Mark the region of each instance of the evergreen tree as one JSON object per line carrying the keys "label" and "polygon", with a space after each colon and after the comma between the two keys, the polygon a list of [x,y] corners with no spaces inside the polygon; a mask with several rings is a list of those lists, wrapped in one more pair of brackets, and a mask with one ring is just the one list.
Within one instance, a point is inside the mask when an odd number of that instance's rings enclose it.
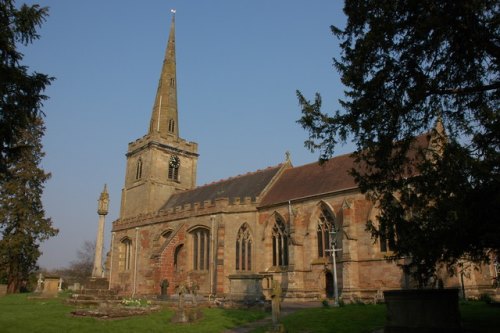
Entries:
{"label": "evergreen tree", "polygon": [[27,280],[31,272],[37,270],[36,262],[41,254],[39,247],[41,242],[58,233],[57,229],[53,228],[51,220],[46,218],[41,199],[44,184],[51,176],[38,167],[43,156],[41,140],[44,130],[42,118],[38,117],[28,128],[17,133],[14,137],[17,144],[24,146],[12,159],[7,159],[7,173],[0,175],[0,217],[1,225],[0,229],[2,237],[0,241],[0,266],[5,270],[9,292],[17,292],[21,286],[22,281]]}
{"label": "evergreen tree", "polygon": [[27,128],[36,118],[40,116],[42,103],[47,98],[42,93],[52,79],[46,75],[34,72],[30,74],[27,67],[21,64],[24,55],[16,49],[19,44],[26,46],[40,37],[35,30],[44,22],[48,12],[48,8],[42,8],[38,5],[28,6],[24,4],[17,10],[13,0],[0,0],[0,172],[5,172],[5,159],[10,155],[14,155],[22,148],[14,142],[16,133]]}
{"label": "evergreen tree", "polygon": [[27,67],[20,64],[23,56],[17,49],[17,43],[27,45],[39,37],[36,32],[36,27],[42,23],[47,15],[47,8],[41,8],[37,5],[30,6],[22,5],[18,10],[12,0],[0,0],[0,235],[0,274],[8,284],[8,292],[18,292],[23,281],[27,280],[30,273],[37,269],[36,263],[41,253],[39,249],[40,242],[58,233],[57,229],[53,228],[51,220],[45,217],[41,199],[43,188],[50,175],[39,167],[43,155],[41,139],[45,130],[41,110],[42,102],[47,98],[42,93],[52,79],[46,75],[37,73],[29,74]]}
{"label": "evergreen tree", "polygon": [[[340,41],[341,57],[333,61],[346,88],[344,99],[340,101],[342,109],[331,114],[321,112],[321,95],[317,94],[314,101],[307,100],[301,93],[297,92],[302,111],[300,123],[309,133],[309,138],[305,143],[308,148],[320,151],[320,160],[324,161],[331,157],[336,146],[353,139],[357,146],[355,153],[356,167],[351,171],[361,189],[381,209],[377,221],[372,221],[368,226],[374,236],[384,241],[393,237],[394,255],[389,259],[406,258],[405,270],[413,275],[422,287],[432,277],[438,264],[446,264],[452,273],[453,266],[465,258],[478,262],[488,262],[500,249],[500,123],[499,99],[500,95],[500,6],[497,0],[404,0],[398,1],[346,0],[344,10],[348,20],[344,29],[332,26],[332,32]],[[429,134],[424,141],[420,140],[425,133]]]}

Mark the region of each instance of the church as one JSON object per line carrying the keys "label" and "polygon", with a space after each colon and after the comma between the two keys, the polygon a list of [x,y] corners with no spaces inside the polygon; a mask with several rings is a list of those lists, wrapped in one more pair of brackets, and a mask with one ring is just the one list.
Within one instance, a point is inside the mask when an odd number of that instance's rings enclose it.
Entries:
{"label": "church", "polygon": [[[271,281],[279,281],[285,299],[296,300],[324,299],[333,296],[335,280],[340,296],[347,301],[380,299],[384,290],[405,288],[409,283],[396,263],[386,261],[384,257],[391,253],[391,244],[374,240],[366,229],[367,220],[376,221],[377,209],[358,189],[354,180],[348,173],[355,161],[348,155],[337,156],[319,166],[318,162],[294,167],[288,156],[278,165],[201,186],[196,186],[198,144],[179,137],[176,78],[175,15],[172,20],[160,78],[147,132],[144,136],[128,144],[126,156],[126,172],[119,218],[113,222],[110,251],[108,255],[107,272],[109,288],[121,294],[135,297],[158,295],[168,281],[167,294],[174,294],[177,286],[186,283],[197,286],[199,295],[243,301],[260,299]],[[446,277],[446,287],[463,287],[473,290],[490,287],[493,273],[488,266],[470,272],[462,283],[458,277]],[[431,138],[424,136],[418,138],[418,144],[429,144]],[[332,243],[336,249],[332,254]]]}

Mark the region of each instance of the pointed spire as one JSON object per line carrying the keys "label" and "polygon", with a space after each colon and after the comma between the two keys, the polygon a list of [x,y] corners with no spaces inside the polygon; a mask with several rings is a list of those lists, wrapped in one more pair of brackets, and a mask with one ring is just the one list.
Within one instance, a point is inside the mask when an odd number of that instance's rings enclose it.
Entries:
{"label": "pointed spire", "polygon": [[430,136],[429,147],[432,151],[440,156],[442,156],[444,149],[445,144],[446,146],[447,138],[446,131],[444,126],[443,119],[441,112],[439,112],[436,122],[433,129],[431,131]]}
{"label": "pointed spire", "polygon": [[179,138],[178,121],[176,67],[175,44],[175,10],[172,10],[172,18],[169,36],[157,91],[152,113],[149,134],[158,135],[165,137],[173,136]]}

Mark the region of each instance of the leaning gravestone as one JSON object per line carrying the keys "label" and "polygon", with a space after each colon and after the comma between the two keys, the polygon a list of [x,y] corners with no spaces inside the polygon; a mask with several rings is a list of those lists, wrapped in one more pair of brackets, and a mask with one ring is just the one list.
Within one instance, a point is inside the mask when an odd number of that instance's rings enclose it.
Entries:
{"label": "leaning gravestone", "polygon": [[48,276],[46,276],[44,280],[43,286],[43,290],[41,296],[44,297],[57,297],[57,296],[59,289],[60,277]]}

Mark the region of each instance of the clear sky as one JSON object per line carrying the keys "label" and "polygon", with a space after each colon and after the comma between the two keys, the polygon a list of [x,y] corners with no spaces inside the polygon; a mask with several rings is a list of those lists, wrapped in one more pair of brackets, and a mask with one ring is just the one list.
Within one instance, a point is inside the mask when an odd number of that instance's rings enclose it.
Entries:
{"label": "clear sky", "polygon": [[[63,267],[76,258],[76,252],[86,240],[95,240],[98,220],[97,201],[103,186],[107,182],[110,195],[110,211],[106,221],[105,248],[109,249],[111,223],[118,218],[121,192],[124,183],[125,155],[128,143],[143,136],[147,131],[168,36],[172,8],[176,9],[176,38],[179,126],[181,138],[199,143],[198,186],[284,162],[286,150],[290,151],[293,164],[300,165],[317,161],[318,153],[311,153],[302,145],[308,134],[295,121],[301,117],[295,92],[297,88],[311,99],[317,91],[322,94],[324,110],[334,111],[344,90],[332,65],[332,58],[339,55],[338,42],[330,30],[330,25],[344,26],[343,2],[332,0],[212,0],[208,1],[128,0],[40,0],[27,2],[50,7],[50,16],[40,31],[41,39],[24,50],[24,63],[33,70],[57,77],[46,93],[51,99],[44,104],[47,131],[43,141],[46,154],[42,167],[53,174],[42,196],[46,211],[60,232],[42,245],[43,254],[39,261],[40,267],[51,268]],[[344,147],[338,153],[350,151],[353,147]]]}

